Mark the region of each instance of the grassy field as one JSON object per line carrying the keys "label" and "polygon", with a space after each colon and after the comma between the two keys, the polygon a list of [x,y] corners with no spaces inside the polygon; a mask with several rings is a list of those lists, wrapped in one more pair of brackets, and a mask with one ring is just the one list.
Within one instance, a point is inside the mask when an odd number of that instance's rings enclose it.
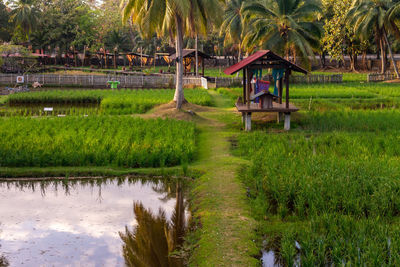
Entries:
{"label": "grassy field", "polygon": [[[261,224],[258,234],[266,236],[265,250],[275,252],[277,262],[289,267],[296,263],[306,266],[337,265],[375,266],[380,265],[396,266],[400,264],[400,228],[398,223],[400,218],[400,179],[399,157],[400,153],[400,112],[394,92],[398,90],[398,86],[383,84],[360,84],[350,82],[335,86],[320,86],[320,90],[304,85],[294,85],[292,96],[315,95],[311,108],[307,108],[307,101],[292,100],[304,108],[294,120],[294,129],[288,133],[275,133],[271,124],[249,134],[239,134],[235,155],[249,159],[251,164],[241,170],[240,176],[248,191],[253,214]],[[368,92],[375,94],[369,97]]]}
{"label": "grassy field", "polygon": [[[70,114],[79,113],[75,111],[84,109],[83,114],[93,113],[118,115],[125,114],[145,113],[156,105],[167,103],[173,99],[174,94],[174,90],[170,89],[165,89],[161,90],[156,89],[152,90],[56,90],[52,90],[22,93],[9,95],[5,102],[7,107],[11,107],[9,114],[18,113],[23,115],[26,108],[29,115],[36,111],[36,113],[44,106],[51,106],[55,105],[60,114]],[[200,105],[208,106],[212,106],[212,99],[206,90],[202,89],[185,89],[185,97],[189,102]],[[97,108],[98,105],[98,110],[90,110],[90,108]],[[8,111],[4,110],[5,114]]]}
{"label": "grassy field", "polygon": [[183,162],[187,163],[194,158],[196,148],[195,143],[195,125],[184,121],[153,119],[146,120],[138,118],[126,117],[95,116],[83,117],[72,116],[63,118],[32,118],[14,117],[0,119],[0,165],[8,167],[26,167],[69,166],[100,166],[139,167],[160,167],[178,165]]}
{"label": "grassy field", "polygon": [[[389,108],[398,107],[400,102],[400,87],[398,84],[372,83],[362,83],[353,81],[339,84],[292,84],[290,88],[290,101],[302,108],[317,110],[341,109],[345,108],[354,109],[366,109]],[[236,102],[237,98],[241,96],[243,89],[239,87],[232,87],[230,88],[217,88],[217,92],[228,97],[232,100],[232,105]],[[285,89],[283,97],[285,99]]]}

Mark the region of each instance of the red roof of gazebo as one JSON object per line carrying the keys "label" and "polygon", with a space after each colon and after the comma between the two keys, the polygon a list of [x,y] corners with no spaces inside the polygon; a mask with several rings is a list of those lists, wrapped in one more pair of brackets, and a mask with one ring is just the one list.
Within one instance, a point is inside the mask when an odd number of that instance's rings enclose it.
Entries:
{"label": "red roof of gazebo", "polygon": [[[277,65],[278,68],[278,64],[283,65],[288,69],[306,74],[308,73],[307,71],[300,67],[281,57],[269,50],[259,50],[250,56],[244,59],[236,64],[231,66],[224,70],[224,73],[228,75],[234,74],[242,69],[255,63],[259,60],[263,60],[268,61]],[[270,67],[273,67],[273,64],[269,64]],[[260,64],[256,64],[258,65],[262,65],[262,63]]]}

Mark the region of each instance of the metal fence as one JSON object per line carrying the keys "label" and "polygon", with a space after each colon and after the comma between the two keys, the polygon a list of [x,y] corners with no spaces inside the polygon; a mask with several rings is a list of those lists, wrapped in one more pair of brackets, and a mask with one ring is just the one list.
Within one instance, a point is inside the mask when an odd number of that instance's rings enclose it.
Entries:
{"label": "metal fence", "polygon": [[367,81],[370,82],[377,82],[389,80],[392,80],[396,78],[395,74],[389,73],[380,74],[378,73],[372,73],[367,75]]}
{"label": "metal fence", "polygon": [[[335,75],[294,75],[290,76],[290,83],[307,83],[309,84],[314,83],[343,83],[343,74],[337,74]],[[209,81],[212,85],[209,87],[216,87],[216,88],[220,87],[241,86],[243,78],[239,77],[229,78],[231,77],[216,77],[214,78],[210,78]],[[272,75],[265,75],[262,80],[267,80],[273,83],[273,79]]]}
{"label": "metal fence", "polygon": [[[175,86],[175,75],[122,75],[85,75],[41,74],[28,74],[24,76],[24,82],[30,84],[37,82],[45,86],[53,86],[57,87],[66,86],[82,87],[87,88],[103,88],[107,87],[107,82],[112,80],[119,81],[121,88],[171,88]],[[11,85],[9,86],[16,84],[16,80],[19,75],[15,74],[0,74],[0,84]],[[193,77],[184,77],[183,82],[184,86],[201,86],[201,78]]]}
{"label": "metal fence", "polygon": [[[120,82],[119,88],[174,88],[176,80],[175,75],[168,74],[158,75],[74,75],[52,74],[28,74],[23,76],[25,83],[30,84],[37,82],[45,86],[56,87],[65,87],[69,86],[73,87],[92,88],[107,88],[107,82],[113,80]],[[306,75],[308,76],[292,75],[289,80],[293,83],[342,83],[342,74],[336,75]],[[216,77],[214,78],[207,78],[208,88],[212,88],[236,86],[241,86],[242,82],[242,77]],[[16,74],[0,74],[0,84],[11,86],[15,85],[18,75]],[[193,86],[198,87],[202,86],[202,82],[201,77],[183,77],[183,86]],[[272,75],[267,75],[262,78],[273,82]]]}

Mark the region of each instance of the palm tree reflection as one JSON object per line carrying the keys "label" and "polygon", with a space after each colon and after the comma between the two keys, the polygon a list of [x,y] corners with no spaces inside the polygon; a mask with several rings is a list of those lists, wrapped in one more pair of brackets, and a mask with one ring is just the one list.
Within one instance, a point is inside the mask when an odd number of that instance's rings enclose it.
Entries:
{"label": "palm tree reflection", "polygon": [[0,267],[5,267],[9,266],[8,260],[4,257],[6,256],[0,256]]}
{"label": "palm tree reflection", "polygon": [[133,230],[129,230],[127,226],[124,233],[120,232],[120,236],[123,242],[123,255],[127,266],[163,267],[176,266],[183,266],[183,259],[174,255],[170,254],[179,249],[182,245],[184,241],[184,237],[187,227],[185,212],[185,208],[184,197],[181,183],[176,183],[176,204],[170,221],[167,220],[165,213],[161,208],[156,215],[149,209],[145,209],[141,202],[135,202],[133,206],[135,217],[136,217],[137,225]]}
{"label": "palm tree reflection", "polygon": [[[0,267],[5,267],[9,266],[9,262],[8,261],[5,257],[6,256],[4,256],[0,254]],[[0,225],[1,227],[1,222]],[[1,228],[0,230],[1,232]]]}

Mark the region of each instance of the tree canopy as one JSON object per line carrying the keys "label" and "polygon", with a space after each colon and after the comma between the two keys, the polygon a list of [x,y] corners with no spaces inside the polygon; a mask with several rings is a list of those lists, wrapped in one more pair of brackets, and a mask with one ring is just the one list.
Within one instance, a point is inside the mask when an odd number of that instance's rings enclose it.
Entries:
{"label": "tree canopy", "polygon": [[258,49],[271,49],[295,62],[300,60],[305,65],[316,55],[329,55],[330,59],[343,63],[346,55],[351,57],[351,69],[355,70],[358,54],[377,53],[381,60],[381,71],[386,72],[388,65],[388,57],[394,62],[393,54],[400,51],[400,1],[396,0],[218,0],[107,0],[100,1],[86,0],[11,0],[0,2],[0,43],[7,42],[15,44],[30,45],[34,49],[62,53],[74,49],[80,51],[111,51],[126,52],[131,51],[152,54],[159,52],[176,52],[178,35],[181,48],[195,48],[194,36],[200,35],[199,48],[208,54],[233,56],[239,58]]}

